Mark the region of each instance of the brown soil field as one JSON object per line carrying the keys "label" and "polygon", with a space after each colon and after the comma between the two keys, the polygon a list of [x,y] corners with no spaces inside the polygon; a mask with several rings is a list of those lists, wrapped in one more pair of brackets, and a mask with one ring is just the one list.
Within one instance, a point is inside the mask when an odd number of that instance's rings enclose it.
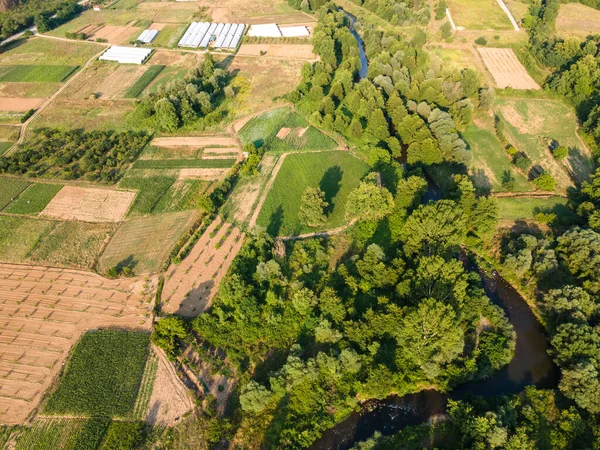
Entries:
{"label": "brown soil field", "polygon": [[0,98],[0,111],[20,112],[22,111],[24,112],[29,110],[38,108],[45,100],[41,98]]}
{"label": "brown soil field", "polygon": [[512,49],[492,48],[488,48],[478,47],[477,49],[483,60],[487,69],[488,69],[495,81],[498,88],[505,88],[510,87],[516,89],[540,89],[540,87],[527,72],[516,56]]}
{"label": "brown soil field", "polygon": [[214,7],[211,12],[211,18],[213,22],[222,22],[224,23],[229,22],[229,18],[230,10],[229,8],[218,7]]}
{"label": "brown soil field", "polygon": [[180,170],[179,175],[179,180],[192,179],[198,179],[210,181],[213,180],[218,180],[225,176],[229,169],[227,168],[217,169],[195,168],[185,168]]}
{"label": "brown soil field", "polygon": [[[299,60],[303,61],[310,60],[316,60],[317,56],[313,53],[311,44],[242,44],[238,52],[237,56],[245,56],[269,58],[279,58],[287,60]],[[266,51],[265,56],[261,55],[261,51]]]}
{"label": "brown soil field", "polygon": [[292,128],[284,127],[280,129],[276,136],[276,137],[280,139],[285,139],[290,133]]}
{"label": "brown soil field", "polygon": [[165,23],[152,23],[149,27],[149,28],[147,29],[160,31],[164,29],[167,24]]}
{"label": "brown soil field", "polygon": [[600,33],[600,11],[585,5],[578,3],[567,3],[560,5],[559,13],[556,22],[556,33],[565,37],[577,37],[584,38],[591,34],[595,34]]}
{"label": "brown soil field", "polygon": [[267,23],[292,23],[310,21],[315,23],[315,19],[309,15],[291,8],[285,1],[279,0],[263,0],[250,2],[246,0],[222,0],[216,4],[211,0],[199,0],[198,5],[209,7],[212,21],[219,22],[229,22],[250,24]]}
{"label": "brown soil field", "polygon": [[135,198],[136,193],[132,192],[93,188],[86,188],[74,186],[64,186],[50,202],[42,212],[41,216],[57,218],[67,220],[78,220],[88,222],[119,222],[123,220],[131,204]]}
{"label": "brown soil field", "polygon": [[89,35],[89,39],[95,40],[100,38],[105,39],[111,44],[120,44],[128,41],[134,34],[138,34],[143,31],[141,27],[125,26],[115,26],[107,25]]}
{"label": "brown soil field", "polygon": [[0,83],[0,98],[48,98],[62,86],[62,83],[44,83],[22,82],[10,82],[6,83]]}
{"label": "brown soil field", "polygon": [[153,293],[156,287],[156,280],[145,281],[140,279],[109,280],[92,273],[72,270],[20,265],[0,264],[0,388],[0,423],[13,424],[23,423],[39,403],[44,393],[50,385],[65,361],[72,346],[85,330],[111,326],[150,330]]}
{"label": "brown soil field", "polygon": [[153,139],[150,145],[158,147],[172,147],[191,146],[199,148],[223,146],[232,147],[237,145],[237,141],[232,137],[228,135],[206,135],[208,136],[186,137],[165,137]]}
{"label": "brown soil field", "polygon": [[158,358],[158,367],[153,389],[149,403],[149,410],[146,418],[146,422],[151,425],[166,426],[172,425],[182,417],[187,412],[194,408],[194,404],[191,399],[187,389],[178,377],[174,368],[167,358],[162,350],[157,347],[153,346],[153,350]]}
{"label": "brown soil field", "polygon": [[244,233],[233,225],[224,222],[218,217],[207,229],[187,257],[178,265],[172,265],[166,273],[162,298],[164,311],[187,317],[195,317],[208,308],[222,278],[226,273],[231,263],[239,251],[243,243]]}
{"label": "brown soil field", "polygon": [[94,89],[96,93],[99,93],[101,98],[109,99],[122,98],[129,87],[148,70],[149,66],[145,65],[141,66],[133,65],[118,65],[115,70],[102,80],[98,86]]}

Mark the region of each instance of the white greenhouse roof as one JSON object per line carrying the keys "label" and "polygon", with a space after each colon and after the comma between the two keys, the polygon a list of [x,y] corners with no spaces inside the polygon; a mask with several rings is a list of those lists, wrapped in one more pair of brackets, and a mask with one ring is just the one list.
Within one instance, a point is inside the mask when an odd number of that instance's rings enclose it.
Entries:
{"label": "white greenhouse roof", "polygon": [[152,49],[144,48],[127,47],[119,46],[112,46],[98,59],[108,61],[115,61],[120,63],[141,64],[149,57],[152,52]]}
{"label": "white greenhouse roof", "polygon": [[282,33],[276,23],[270,23],[272,24],[267,24],[251,25],[251,26],[248,32],[248,36],[259,37],[281,37]]}
{"label": "white greenhouse roof", "polygon": [[189,27],[177,45],[181,47],[200,48],[206,48],[210,45],[216,49],[235,49],[241,40],[245,29],[247,25],[241,24],[218,23],[198,22],[193,22]]}
{"label": "white greenhouse roof", "polygon": [[140,41],[144,43],[150,43],[155,39],[158,34],[158,30],[144,30],[136,40]]}
{"label": "white greenhouse roof", "polygon": [[310,36],[309,29],[305,26],[291,26],[289,27],[279,27],[283,37],[306,37]]}

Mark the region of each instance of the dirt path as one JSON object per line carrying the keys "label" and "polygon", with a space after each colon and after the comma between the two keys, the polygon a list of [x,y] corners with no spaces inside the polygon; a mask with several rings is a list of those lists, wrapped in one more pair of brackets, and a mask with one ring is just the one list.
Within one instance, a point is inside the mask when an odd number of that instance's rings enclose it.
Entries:
{"label": "dirt path", "polygon": [[283,153],[280,157],[277,163],[271,172],[270,178],[265,187],[263,194],[255,208],[251,217],[249,224],[249,229],[253,229],[255,226],[261,209],[273,184],[282,165],[286,158],[289,153]]}
{"label": "dirt path", "polygon": [[26,133],[28,127],[35,118],[54,100],[75,80],[92,64],[101,56],[109,45],[104,43],[102,50],[90,58],[79,71],[69,78],[53,95],[49,97],[21,127],[18,141],[5,153],[5,156],[14,152],[24,141]]}

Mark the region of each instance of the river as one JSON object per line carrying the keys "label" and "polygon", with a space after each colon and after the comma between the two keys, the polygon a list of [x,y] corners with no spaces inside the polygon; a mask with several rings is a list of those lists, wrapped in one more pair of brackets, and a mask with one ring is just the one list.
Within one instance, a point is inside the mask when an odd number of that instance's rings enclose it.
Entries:
{"label": "river", "polygon": [[[418,393],[404,396],[391,396],[381,401],[373,400],[362,403],[360,411],[352,414],[345,420],[326,432],[312,445],[311,450],[343,450],[351,448],[355,443],[370,438],[376,430],[386,435],[390,435],[407,426],[421,424],[445,413],[448,399],[463,399],[472,395],[488,397],[493,396],[518,393],[530,384],[540,388],[556,388],[559,380],[559,370],[548,355],[549,345],[542,326],[534,315],[521,295],[495,271],[490,275],[470,263],[465,262],[469,269],[475,271],[479,274],[486,293],[492,302],[503,308],[516,333],[516,343],[514,356],[510,363],[495,375],[483,381],[466,383],[447,395],[435,390],[425,390]],[[368,62],[364,49],[364,43],[354,28],[357,18],[345,11],[351,22],[350,30],[359,45],[361,63],[360,78],[365,78],[368,71]],[[429,179],[429,188],[423,202],[441,199],[441,190]]]}

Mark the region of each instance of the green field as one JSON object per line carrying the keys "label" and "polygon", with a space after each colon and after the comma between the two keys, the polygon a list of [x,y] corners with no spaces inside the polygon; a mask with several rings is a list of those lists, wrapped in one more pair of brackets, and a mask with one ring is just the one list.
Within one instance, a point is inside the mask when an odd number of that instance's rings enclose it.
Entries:
{"label": "green field", "polygon": [[577,220],[577,216],[567,205],[567,199],[561,197],[539,198],[498,198],[499,213],[499,217],[503,219],[511,219],[515,220],[524,219],[533,219],[537,213],[555,213],[561,223],[571,223]]}
{"label": "green field", "polygon": [[167,24],[159,33],[153,43],[155,46],[162,47],[175,47],[187,29],[189,25],[187,24]]}
{"label": "green field", "polygon": [[463,27],[467,30],[512,30],[513,28],[507,16],[502,10],[496,1],[492,0],[449,0],[448,4],[453,20],[457,27]]}
{"label": "green field", "polygon": [[72,41],[64,41],[37,37],[33,37],[23,41],[19,41],[11,45],[8,45],[4,52],[0,54],[0,65],[9,66],[17,65],[68,66],[81,66],[93,56],[99,52],[103,47],[95,44]]}
{"label": "green field", "polygon": [[8,178],[0,177],[0,210],[4,209],[5,207],[15,199],[28,187],[30,183],[24,180],[17,179],[13,178]]}
{"label": "green field", "polygon": [[0,82],[23,82],[50,83],[63,82],[78,69],[78,66],[26,65],[16,65],[10,67],[0,78]]}
{"label": "green field", "polygon": [[[250,120],[240,131],[240,138],[244,144],[253,143],[258,147],[262,147],[269,151],[316,150],[324,150],[333,149],[337,146],[336,142],[317,129],[309,125],[307,121],[297,114],[293,112],[288,108],[280,108],[274,110],[268,111]],[[290,128],[291,130],[285,138],[281,139],[275,137],[282,128]],[[305,129],[304,134],[300,136],[300,131]]]}
{"label": "green field", "polygon": [[36,450],[61,449],[67,450],[85,449],[93,450],[99,448],[111,422],[109,418],[76,419],[54,418],[38,418],[29,426],[23,427],[19,433],[15,445],[15,450]]}
{"label": "green field", "polygon": [[165,67],[164,65],[153,65],[148,68],[138,80],[131,86],[127,90],[124,95],[124,98],[137,98],[146,88],[160,73]]}
{"label": "green field", "polygon": [[0,216],[0,261],[12,263],[21,263],[27,260],[31,252],[41,239],[53,230],[57,223],[53,221],[32,219],[13,216]]}
{"label": "green field", "polygon": [[176,180],[176,176],[172,176],[156,175],[158,176],[140,177],[132,177],[128,176],[122,179],[118,186],[119,188],[139,191],[129,211],[129,216],[136,216],[149,214],[155,211],[162,197],[166,195],[170,188]]}
{"label": "green field", "polygon": [[[557,190],[564,190],[576,183],[586,180],[593,169],[591,158],[588,151],[582,145],[576,134],[577,124],[574,111],[565,104],[557,100],[545,99],[527,99],[499,98],[496,103],[499,112],[505,120],[507,134],[516,145],[520,151],[525,151],[534,164],[538,165],[553,176],[557,182]],[[548,150],[552,140],[569,148],[569,156],[563,161],[556,161]]]}
{"label": "green field", "polygon": [[170,169],[193,168],[231,168],[235,163],[237,159],[234,158],[230,159],[179,159],[157,160],[153,159],[137,160],[132,167],[135,169]]}
{"label": "green field", "polygon": [[[345,203],[350,192],[357,187],[361,179],[369,171],[369,165],[346,152],[338,151],[329,152],[291,154],[287,156],[269,192],[258,217],[257,223],[266,228],[271,235],[289,235],[329,229],[341,226],[346,223],[345,214]],[[297,218],[301,198],[307,186],[318,187],[325,192],[325,196],[330,205],[328,209],[328,220],[322,228],[312,229],[301,225]]]}
{"label": "green field", "polygon": [[167,66],[146,88],[142,93],[156,93],[161,86],[165,86],[166,84],[174,80],[184,78],[187,74],[189,72],[189,68],[185,67],[175,66]]}
{"label": "green field", "polygon": [[531,191],[535,189],[528,181],[515,167],[511,162],[505,151],[493,132],[487,129],[480,128],[471,123],[463,133],[463,137],[468,144],[473,154],[473,159],[472,166],[468,169],[471,175],[475,186],[478,190],[485,192],[493,191],[497,192],[505,190],[502,186],[502,179],[507,171],[515,180],[514,187],[514,191]]}
{"label": "green field", "polygon": [[59,415],[68,414],[84,416],[126,417],[133,411],[148,354],[149,342],[149,334],[142,332],[133,332],[113,330],[102,330],[85,333],[75,346],[57,388],[50,396],[43,409],[45,415]]}
{"label": "green field", "polygon": [[125,222],[118,228],[98,261],[98,272],[105,273],[109,268],[117,266],[122,267],[127,266],[132,268],[135,274],[144,274],[158,271],[170,252],[172,248],[183,233],[192,223],[196,215],[192,212],[175,212],[132,219]]}
{"label": "green field", "polygon": [[0,141],[0,156],[1,156],[9,149],[14,145],[14,142],[8,141]]}
{"label": "green field", "polygon": [[13,214],[35,215],[41,212],[63,186],[54,184],[34,183],[22,192],[20,196],[4,209],[5,212]]}

